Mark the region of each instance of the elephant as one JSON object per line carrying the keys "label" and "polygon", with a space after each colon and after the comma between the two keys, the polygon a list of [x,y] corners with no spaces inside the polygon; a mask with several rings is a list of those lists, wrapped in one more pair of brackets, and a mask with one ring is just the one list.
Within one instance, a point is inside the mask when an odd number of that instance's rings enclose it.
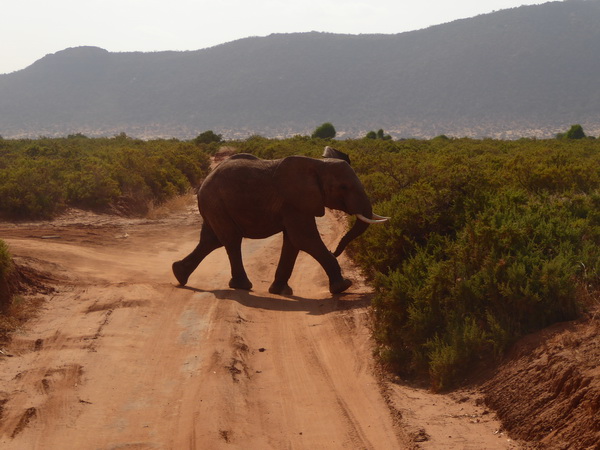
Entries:
{"label": "elephant", "polygon": [[[239,153],[224,161],[208,175],[197,192],[198,206],[203,219],[199,242],[193,251],[184,258],[172,264],[173,273],[181,286],[185,286],[190,275],[207,255],[217,248],[225,247],[231,267],[231,277],[229,288],[251,290],[253,286],[244,269],[241,251],[242,238],[262,239],[283,231],[283,244],[274,280],[269,289],[270,294],[293,295],[293,291],[288,284],[299,250],[305,251],[321,264],[329,279],[329,289],[332,294],[341,293],[349,288],[353,282],[343,277],[336,257],[340,255],[348,243],[363,233],[371,223],[384,222],[387,218],[372,214],[372,206],[358,177],[346,161],[334,158],[318,159],[302,156],[290,156],[282,159],[264,160],[250,154]],[[346,212],[359,218],[342,238],[334,252],[330,252],[321,239],[315,219],[324,215],[326,207]]]}

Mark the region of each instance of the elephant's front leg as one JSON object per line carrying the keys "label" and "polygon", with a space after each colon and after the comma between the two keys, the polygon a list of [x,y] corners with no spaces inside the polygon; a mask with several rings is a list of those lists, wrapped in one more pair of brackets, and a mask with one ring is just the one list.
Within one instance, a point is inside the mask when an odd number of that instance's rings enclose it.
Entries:
{"label": "elephant's front leg", "polygon": [[309,254],[318,261],[325,271],[329,279],[329,289],[332,294],[341,293],[351,286],[352,282],[342,276],[341,269],[336,257],[329,251],[321,239],[314,217],[301,214],[290,214],[286,219],[286,227],[291,243],[297,248]]}
{"label": "elephant's front leg", "polygon": [[282,295],[293,295],[293,291],[288,284],[288,281],[291,275],[299,252],[298,248],[292,244],[286,231],[283,231],[283,244],[280,258],[276,272],[274,281],[269,289],[270,293]]}
{"label": "elephant's front leg", "polygon": [[194,271],[204,258],[214,250],[222,246],[222,245],[212,229],[206,222],[204,222],[201,230],[199,243],[193,251],[182,260],[173,263],[172,268],[174,274],[180,285],[184,286],[187,282],[190,275]]}

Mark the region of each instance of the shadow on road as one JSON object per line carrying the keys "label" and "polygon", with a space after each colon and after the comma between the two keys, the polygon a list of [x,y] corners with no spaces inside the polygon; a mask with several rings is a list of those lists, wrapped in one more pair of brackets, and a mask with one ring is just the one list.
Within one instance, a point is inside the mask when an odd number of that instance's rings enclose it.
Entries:
{"label": "shadow on road", "polygon": [[329,298],[306,298],[294,295],[290,296],[263,296],[257,295],[250,291],[232,289],[210,290],[205,290],[188,286],[177,286],[177,288],[203,293],[210,293],[220,300],[230,300],[235,301],[247,307],[278,311],[305,311],[311,315],[321,315],[342,310],[350,310],[360,308],[365,308],[370,305],[372,297],[372,293],[345,293],[333,295]]}

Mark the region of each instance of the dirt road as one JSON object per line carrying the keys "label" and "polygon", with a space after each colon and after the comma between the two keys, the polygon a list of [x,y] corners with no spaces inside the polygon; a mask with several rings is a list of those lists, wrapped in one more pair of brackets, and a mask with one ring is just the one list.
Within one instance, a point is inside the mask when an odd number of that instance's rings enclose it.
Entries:
{"label": "dirt road", "polygon": [[[293,298],[268,294],[280,249],[281,237],[243,243],[244,260],[255,289],[249,292],[228,289],[229,267],[224,250],[212,253],[191,277],[187,288],[177,287],[169,266],[194,248],[199,230],[199,216],[193,205],[157,220],[130,220],[73,212],[52,223],[0,225],[0,235],[9,245],[18,263],[52,274],[57,291],[47,299],[40,314],[0,353],[0,449],[299,449],[516,448],[484,406],[476,406],[477,394],[466,392],[445,396],[384,381],[374,375],[368,326],[368,306],[371,295],[345,257],[341,259],[345,274],[356,281],[349,293],[331,298],[323,270],[309,257],[301,253],[290,285],[295,289]],[[332,248],[344,227],[329,214],[318,223],[328,246]]]}

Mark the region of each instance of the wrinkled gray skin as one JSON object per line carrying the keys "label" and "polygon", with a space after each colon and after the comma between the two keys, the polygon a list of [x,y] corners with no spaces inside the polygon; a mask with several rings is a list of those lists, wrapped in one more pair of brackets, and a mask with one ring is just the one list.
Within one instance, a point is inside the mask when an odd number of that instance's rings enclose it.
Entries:
{"label": "wrinkled gray skin", "polygon": [[[322,160],[299,156],[293,156],[277,160],[262,160],[250,154],[238,154],[220,164],[205,180],[198,193],[199,210],[203,218],[199,244],[189,255],[172,265],[174,274],[181,285],[185,285],[190,275],[207,255],[221,246],[225,246],[231,265],[230,287],[249,290],[253,287],[243,267],[241,251],[242,238],[262,239],[283,231],[283,246],[274,281],[268,292],[290,296],[293,292],[288,284],[299,250],[308,253],[320,263],[329,278],[330,293],[341,293],[351,286],[351,281],[342,277],[340,266],[335,256],[326,247],[320,237],[314,217],[324,216],[325,207],[343,211],[349,214],[361,214],[368,218],[372,217],[372,207],[361,183],[348,163],[338,159],[326,159]],[[366,230],[368,224],[357,220],[355,224],[341,240],[334,254],[340,255],[347,244]]]}

